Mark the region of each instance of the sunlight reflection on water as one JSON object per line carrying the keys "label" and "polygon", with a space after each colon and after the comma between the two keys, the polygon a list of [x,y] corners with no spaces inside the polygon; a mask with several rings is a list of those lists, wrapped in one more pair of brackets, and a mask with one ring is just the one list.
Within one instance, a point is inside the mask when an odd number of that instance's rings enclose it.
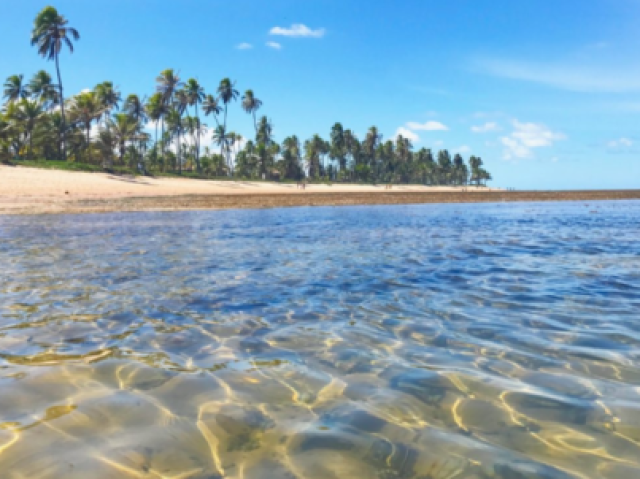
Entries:
{"label": "sunlight reflection on water", "polygon": [[0,217],[0,472],[8,478],[115,478],[130,477],[213,478],[502,478],[640,478],[640,202],[619,202],[393,206],[283,209],[279,210]]}

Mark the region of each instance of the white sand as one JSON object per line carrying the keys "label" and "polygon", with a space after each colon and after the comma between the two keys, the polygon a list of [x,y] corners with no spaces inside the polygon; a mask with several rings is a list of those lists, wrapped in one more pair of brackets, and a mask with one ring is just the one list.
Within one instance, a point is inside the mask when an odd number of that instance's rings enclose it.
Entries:
{"label": "white sand", "polygon": [[[0,165],[0,200],[3,204],[26,201],[32,203],[38,199],[101,199],[152,196],[198,195],[300,194],[309,192],[318,193],[380,192],[421,192],[460,191],[461,187],[430,187],[418,185],[394,185],[390,191],[383,186],[345,184],[321,185],[308,185],[304,191],[297,188],[295,184],[266,182],[222,181],[168,178],[128,177],[98,173],[89,173],[6,166]],[[496,191],[500,189],[480,188],[480,191]],[[468,192],[477,189],[474,187],[467,187]]]}

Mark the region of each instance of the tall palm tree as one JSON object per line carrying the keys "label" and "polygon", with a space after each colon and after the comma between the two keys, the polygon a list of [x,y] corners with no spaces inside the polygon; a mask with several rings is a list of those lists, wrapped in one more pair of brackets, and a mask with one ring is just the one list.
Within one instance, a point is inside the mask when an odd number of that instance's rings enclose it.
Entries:
{"label": "tall palm tree", "polygon": [[203,104],[203,111],[206,116],[213,115],[215,121],[217,126],[219,126],[219,122],[217,117],[221,112],[222,110],[217,99],[210,94],[205,97]]}
{"label": "tall palm tree", "polygon": [[158,134],[158,123],[164,114],[164,105],[162,99],[162,94],[158,92],[150,97],[146,105],[146,112],[148,119],[155,123],[155,135],[154,158],[157,162]]}
{"label": "tall palm tree", "polygon": [[[164,69],[156,79],[156,91],[162,95],[163,110],[161,117],[161,122],[162,138],[164,138],[164,121],[165,117],[168,113],[170,106],[173,101],[175,91],[181,88],[183,84],[180,79],[179,75],[172,69]],[[163,142],[163,157],[164,155],[164,140]]]}
{"label": "tall palm tree", "polygon": [[64,141],[65,137],[66,121],[64,107],[64,99],[63,88],[59,65],[59,55],[62,49],[63,41],[67,46],[72,54],[73,50],[73,45],[71,38],[77,41],[80,37],[78,31],[74,28],[67,26],[68,20],[58,13],[56,9],[48,5],[38,14],[35,20],[31,40],[31,45],[37,45],[39,54],[49,60],[55,60],[58,80],[59,98],[61,108],[63,128],[63,135],[62,139],[63,151],[63,156],[66,161],[66,146]]}
{"label": "tall palm tree", "polygon": [[25,99],[29,96],[29,92],[27,87],[23,81],[23,74],[17,75],[12,75],[8,77],[4,85],[4,98],[8,101],[17,101]]}
{"label": "tall palm tree", "polygon": [[40,70],[32,78],[28,86],[29,91],[32,97],[39,100],[47,107],[51,107],[57,103],[58,96],[55,85],[52,83],[52,79],[50,74],[44,70]]}
{"label": "tall palm tree", "polygon": [[139,123],[129,115],[125,113],[118,113],[107,120],[107,127],[113,136],[115,143],[118,145],[120,162],[123,163],[126,147],[126,143],[139,139]]}
{"label": "tall palm tree", "polygon": [[204,101],[205,97],[204,88],[200,85],[196,79],[191,78],[186,83],[184,88],[190,105],[195,107],[195,118],[197,125],[196,131],[195,152],[195,156],[198,172],[201,172],[200,157],[200,121],[198,113],[198,105]]}
{"label": "tall palm tree", "polygon": [[110,114],[112,110],[119,110],[119,104],[121,100],[121,94],[113,84],[111,81],[106,81],[97,85],[94,89],[95,95],[99,102],[103,105],[104,111],[103,115],[105,118]]}
{"label": "tall palm tree", "polygon": [[232,101],[236,99],[239,94],[237,90],[234,89],[234,85],[229,78],[224,78],[220,83],[218,89],[219,98],[223,102],[224,106],[224,125],[225,131],[227,126],[227,114],[228,104]]}
{"label": "tall palm tree", "polygon": [[346,149],[345,134],[341,123],[335,123],[331,131],[331,147],[330,154],[331,158],[338,161],[340,168],[342,173],[346,168]]}
{"label": "tall palm tree", "polygon": [[184,129],[184,124],[182,121],[182,117],[187,110],[189,103],[189,97],[185,89],[181,89],[174,92],[174,107],[179,114],[179,119],[178,124],[176,130],[178,137],[178,159],[179,173],[183,172],[182,171],[182,161],[181,154],[182,150],[181,145],[181,136]]}
{"label": "tall palm tree", "polygon": [[165,116],[166,120],[167,131],[169,138],[169,143],[175,138],[177,138],[176,156],[176,160],[177,164],[173,166],[180,170],[181,170],[180,159],[180,142],[182,127],[182,115],[180,111],[174,106],[170,107]]}
{"label": "tall palm tree", "polygon": [[113,166],[113,152],[118,146],[117,141],[113,134],[111,129],[109,127],[100,129],[96,142],[96,146],[102,157],[103,161],[103,168],[111,169]]}
{"label": "tall palm tree", "polygon": [[300,143],[297,137],[295,135],[285,138],[282,144],[282,146],[284,165],[285,177],[291,179],[299,179],[300,175]]}
{"label": "tall palm tree", "polygon": [[[131,116],[140,126],[141,129],[148,119],[146,109],[145,100],[140,98],[137,94],[129,94],[125,100],[123,107],[123,111]],[[143,142],[142,137],[140,137],[139,148],[141,158],[143,153]]]}
{"label": "tall palm tree", "polygon": [[273,137],[272,133],[273,129],[273,124],[266,116],[262,116],[260,120],[257,131],[256,140],[258,143],[262,143],[268,146],[273,141]]}
{"label": "tall palm tree", "polygon": [[70,115],[72,122],[81,123],[85,129],[86,139],[86,145],[88,150],[90,143],[90,136],[91,124],[94,120],[98,120],[104,113],[106,108],[94,92],[83,92],[73,98],[70,107]]}
{"label": "tall palm tree", "polygon": [[257,136],[258,130],[256,119],[256,113],[262,105],[262,101],[255,97],[253,91],[249,89],[245,93],[242,98],[242,107],[244,111],[253,116],[255,130]]}
{"label": "tall palm tree", "polygon": [[173,100],[174,93],[182,87],[183,83],[180,79],[179,75],[175,73],[173,69],[164,69],[156,79],[156,91],[162,94],[164,103],[171,103]]}
{"label": "tall palm tree", "polygon": [[220,152],[221,156],[225,156],[225,152],[227,151],[229,142],[229,138],[224,126],[222,125],[218,125],[213,134],[213,139],[214,143],[220,146]]}
{"label": "tall palm tree", "polygon": [[142,101],[137,94],[129,94],[125,100],[123,107],[123,111],[133,117],[137,121],[141,123],[145,123],[147,119],[147,113],[144,98]]}

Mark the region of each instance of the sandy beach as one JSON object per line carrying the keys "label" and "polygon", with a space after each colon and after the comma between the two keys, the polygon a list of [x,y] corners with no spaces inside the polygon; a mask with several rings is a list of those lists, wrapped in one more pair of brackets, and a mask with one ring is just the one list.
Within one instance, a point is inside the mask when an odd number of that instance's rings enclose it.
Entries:
{"label": "sandy beach", "polygon": [[559,200],[640,199],[640,190],[546,191],[506,191],[499,188],[471,187],[431,187],[419,185],[395,185],[389,190],[383,185],[357,185],[353,184],[307,185],[306,191],[299,189],[296,184],[263,182],[196,180],[192,179],[137,177],[31,168],[0,166],[0,214],[30,214],[129,211],[182,210],[334,205],[434,203]]}

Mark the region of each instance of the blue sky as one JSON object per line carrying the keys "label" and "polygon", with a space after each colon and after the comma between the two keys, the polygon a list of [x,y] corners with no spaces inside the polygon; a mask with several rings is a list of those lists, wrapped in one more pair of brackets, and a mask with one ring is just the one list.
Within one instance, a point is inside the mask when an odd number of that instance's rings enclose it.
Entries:
{"label": "blue sky", "polygon": [[[211,0],[112,0],[108,2],[61,0],[53,4],[82,33],[73,55],[64,52],[61,65],[66,94],[73,93],[111,79],[125,93],[153,94],[155,77],[163,68],[176,68],[184,79],[195,77],[212,93],[223,76],[235,79],[241,92],[250,87],[264,103],[262,112],[272,119],[278,141],[293,133],[304,139],[318,132],[325,137],[336,120],[362,137],[369,126],[376,124],[388,140],[399,131],[411,137],[415,145],[481,156],[494,177],[494,185],[524,189],[640,187],[640,136],[637,131],[640,114],[640,2],[633,0],[406,0],[371,2],[348,0],[237,0],[230,2]],[[3,45],[0,54],[0,78],[22,72],[27,78],[42,67],[54,73],[53,65],[38,57],[29,40],[33,18],[46,3],[26,0],[2,4],[0,17]],[[252,122],[236,103],[229,115],[230,128],[246,136],[252,135]]]}

